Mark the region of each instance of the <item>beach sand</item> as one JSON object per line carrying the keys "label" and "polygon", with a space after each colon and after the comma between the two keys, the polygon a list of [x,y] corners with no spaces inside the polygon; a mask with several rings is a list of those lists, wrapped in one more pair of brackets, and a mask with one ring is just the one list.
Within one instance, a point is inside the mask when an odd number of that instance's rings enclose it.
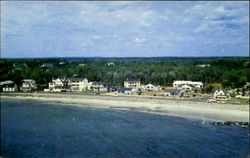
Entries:
{"label": "beach sand", "polygon": [[12,99],[25,100],[46,102],[53,103],[64,105],[77,106],[83,106],[99,108],[110,108],[120,110],[131,110],[143,112],[152,113],[163,115],[176,116],[182,117],[190,119],[197,119],[205,121],[220,121],[218,122],[230,121],[249,122],[249,105],[245,104],[246,105],[221,104],[215,103],[207,103],[207,102],[183,100],[178,99],[174,100],[168,99],[146,98],[142,97],[122,96],[105,96],[85,95],[63,94],[39,93],[21,93],[17,94],[13,94],[9,95],[2,94],[0,98]]}

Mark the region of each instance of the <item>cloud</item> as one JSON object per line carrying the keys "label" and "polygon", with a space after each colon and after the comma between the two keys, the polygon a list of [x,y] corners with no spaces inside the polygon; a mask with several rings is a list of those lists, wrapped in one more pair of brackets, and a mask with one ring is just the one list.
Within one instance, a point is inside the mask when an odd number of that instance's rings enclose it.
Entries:
{"label": "cloud", "polygon": [[[213,2],[215,3],[201,3],[194,5],[189,8],[185,10],[185,13],[192,16],[192,18],[200,23],[195,29],[194,27],[194,32],[197,33],[204,31],[209,31],[207,32],[215,31],[213,32],[220,31],[227,31],[227,29],[231,29],[230,25],[231,26],[235,26],[235,28],[232,29],[237,29],[237,27],[236,26],[239,26],[238,30],[239,29],[241,29],[240,26],[242,25],[246,25],[248,22],[249,16],[247,6],[246,8],[247,3],[240,3],[234,2],[234,7],[231,2],[217,3]],[[237,4],[242,4],[238,6]]]}
{"label": "cloud", "polygon": [[[133,56],[135,53],[140,56],[148,55],[154,56],[155,54],[160,56],[169,55],[194,55],[203,52],[208,55],[216,50],[221,50],[222,46],[224,50],[235,51],[235,55],[242,54],[248,54],[248,46],[245,46],[249,38],[249,7],[247,2],[193,2],[137,1],[87,1],[81,2],[77,1],[71,2],[51,2],[47,1],[41,2],[35,1],[9,2],[5,1],[1,3],[1,51],[3,56],[49,56],[59,54],[62,56],[83,56],[96,55],[102,53],[104,57],[112,55],[117,56]],[[205,51],[203,45],[207,46]],[[229,43],[235,46],[232,48]]]}
{"label": "cloud", "polygon": [[133,41],[133,42],[138,43],[145,43],[146,41],[146,39],[144,38],[135,38]]}
{"label": "cloud", "polygon": [[97,40],[101,39],[101,37],[97,35],[94,35],[92,38],[92,39]]}

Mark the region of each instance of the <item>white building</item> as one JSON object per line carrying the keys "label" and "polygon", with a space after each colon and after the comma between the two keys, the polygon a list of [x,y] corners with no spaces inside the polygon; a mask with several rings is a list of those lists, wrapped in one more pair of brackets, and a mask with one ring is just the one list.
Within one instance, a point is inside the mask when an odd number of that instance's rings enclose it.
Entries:
{"label": "white building", "polygon": [[145,90],[150,91],[159,91],[160,89],[160,85],[148,84],[145,86]]}
{"label": "white building", "polygon": [[1,86],[3,92],[13,92],[18,91],[17,86],[13,81],[7,80],[9,81],[6,81],[0,82],[0,86]]}
{"label": "white building", "polygon": [[115,65],[115,63],[111,62],[107,63],[108,67],[109,66]]}
{"label": "white building", "polygon": [[90,89],[96,91],[109,91],[109,89],[111,86],[111,84],[110,83],[100,82],[92,82],[91,87]]}
{"label": "white building", "polygon": [[44,91],[60,92],[70,91],[70,88],[68,84],[68,80],[65,78],[55,78],[57,79],[52,79],[52,82],[49,83],[49,87],[48,89],[44,89]]}
{"label": "white building", "polygon": [[131,95],[132,93],[132,88],[119,88],[117,91],[118,93],[123,94]]}
{"label": "white building", "polygon": [[31,79],[25,79],[22,81],[22,85],[20,89],[20,90],[26,92],[34,90],[38,89],[37,88],[35,80]]}
{"label": "white building", "polygon": [[194,90],[194,87],[189,85],[182,85],[184,86],[177,88],[179,89],[186,92],[190,92]]}
{"label": "white building", "polygon": [[127,88],[132,88],[136,89],[140,88],[140,81],[138,80],[127,80],[125,81],[124,82],[124,87]]}
{"label": "white building", "polygon": [[56,86],[64,86],[64,84],[66,81],[67,80],[62,78],[58,78],[56,79],[52,79],[52,82],[49,83],[49,89],[51,90],[55,89]]}
{"label": "white building", "polygon": [[178,97],[184,96],[184,92],[182,90],[174,89],[169,89],[165,91],[164,96],[172,97],[175,96],[180,96]]}
{"label": "white building", "polygon": [[215,90],[214,95],[214,99],[219,100],[227,100],[231,99],[231,98],[228,92],[224,90],[220,89],[221,90],[217,89],[219,90]]}
{"label": "white building", "polygon": [[93,82],[88,82],[87,89],[88,90],[93,90],[91,89],[92,87]]}
{"label": "white building", "polygon": [[181,86],[187,85],[192,86],[198,89],[202,88],[203,87],[203,83],[202,82],[190,81],[178,80],[173,82],[173,87],[178,88],[183,87]]}
{"label": "white building", "polygon": [[68,82],[69,87],[70,85],[71,91],[82,91],[87,90],[88,86],[88,80],[85,78],[70,78],[69,77]]}
{"label": "white building", "polygon": [[51,63],[44,63],[40,66],[46,68],[52,68],[53,66],[53,64]]}
{"label": "white building", "polygon": [[129,88],[118,88],[117,93],[122,94],[128,95],[139,94],[140,93],[137,89]]}

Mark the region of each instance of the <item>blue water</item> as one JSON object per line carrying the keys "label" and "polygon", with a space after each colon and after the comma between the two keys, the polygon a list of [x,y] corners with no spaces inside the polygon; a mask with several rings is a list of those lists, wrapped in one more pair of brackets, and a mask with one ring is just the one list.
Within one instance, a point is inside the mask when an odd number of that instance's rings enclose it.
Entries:
{"label": "blue water", "polygon": [[193,121],[181,118],[158,115],[138,112],[109,109],[100,109],[84,107],[70,106],[64,106],[57,104],[53,104],[25,101],[10,100],[2,99],[1,104],[1,156],[8,158],[80,158],[84,157],[121,158],[147,158],[176,157],[180,158],[193,157],[209,158],[218,157],[241,157],[246,158],[249,153],[249,141],[248,128],[243,128],[236,126],[213,125],[208,123],[202,124],[201,121]]}

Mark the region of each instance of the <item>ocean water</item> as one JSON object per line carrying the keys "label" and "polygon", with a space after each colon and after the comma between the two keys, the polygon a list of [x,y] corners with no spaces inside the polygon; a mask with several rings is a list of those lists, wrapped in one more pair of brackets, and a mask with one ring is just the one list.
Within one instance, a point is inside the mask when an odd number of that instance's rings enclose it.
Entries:
{"label": "ocean water", "polygon": [[243,128],[236,126],[213,125],[208,123],[202,124],[202,121],[195,121],[177,117],[173,117],[132,111],[108,109],[100,109],[85,107],[72,106],[26,101],[11,100],[1,99],[1,155],[5,158],[82,158],[86,157],[90,158],[94,157],[107,158],[162,158],[160,157],[187,158],[197,157],[206,158],[239,157],[246,158],[249,154],[249,128]]}

